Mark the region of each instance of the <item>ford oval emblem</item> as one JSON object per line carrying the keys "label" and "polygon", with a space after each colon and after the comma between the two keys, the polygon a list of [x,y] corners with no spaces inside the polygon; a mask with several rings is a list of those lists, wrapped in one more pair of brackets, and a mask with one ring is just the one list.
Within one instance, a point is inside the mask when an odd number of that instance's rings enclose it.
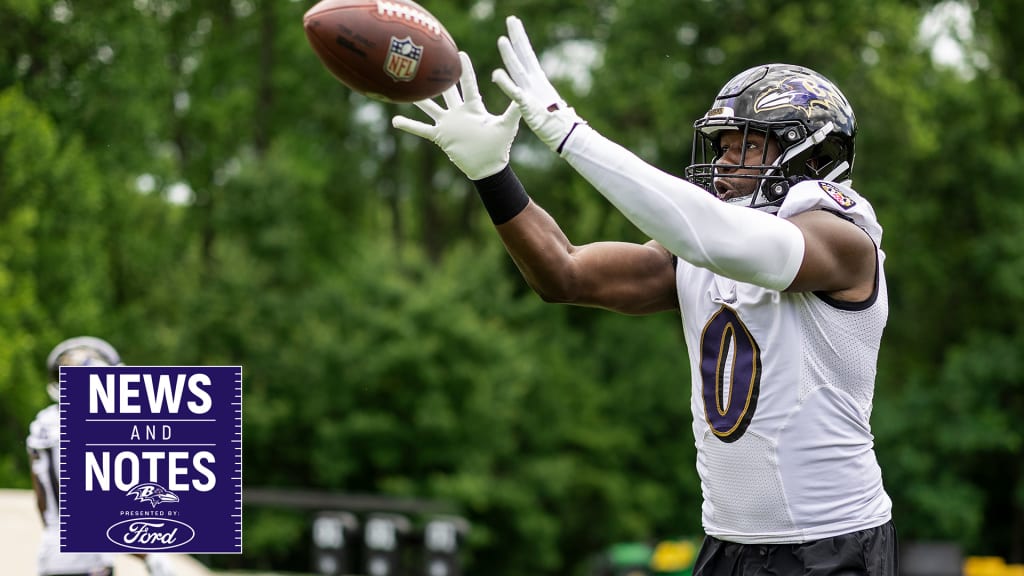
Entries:
{"label": "ford oval emblem", "polygon": [[195,530],[189,525],[183,522],[162,518],[147,518],[145,519],[131,519],[118,522],[110,526],[106,532],[108,540],[119,546],[136,550],[148,551],[165,550],[179,547],[191,541],[195,536]]}

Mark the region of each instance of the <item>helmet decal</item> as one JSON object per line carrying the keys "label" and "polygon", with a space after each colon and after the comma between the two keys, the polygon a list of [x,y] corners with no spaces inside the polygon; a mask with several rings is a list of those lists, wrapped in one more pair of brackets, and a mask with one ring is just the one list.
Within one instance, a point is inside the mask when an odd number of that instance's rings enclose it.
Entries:
{"label": "helmet decal", "polygon": [[760,93],[754,101],[754,111],[758,113],[783,108],[791,108],[801,111],[809,118],[814,108],[838,112],[847,117],[853,115],[847,100],[829,84],[812,77],[802,77],[794,76],[785,79]]}

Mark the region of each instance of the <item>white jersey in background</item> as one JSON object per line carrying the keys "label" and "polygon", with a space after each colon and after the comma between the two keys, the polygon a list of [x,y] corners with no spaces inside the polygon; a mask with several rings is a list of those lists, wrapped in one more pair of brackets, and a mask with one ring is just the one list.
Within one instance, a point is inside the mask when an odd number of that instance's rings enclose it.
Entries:
{"label": "white jersey in background", "polygon": [[31,459],[32,473],[45,501],[45,507],[41,511],[43,523],[42,539],[38,559],[38,574],[46,576],[68,574],[108,574],[113,565],[113,556],[108,554],[59,553],[59,528],[58,521],[60,462],[59,429],[59,407],[55,404],[40,411],[30,426],[30,432],[26,442]]}
{"label": "white jersey in background", "polygon": [[888,309],[880,226],[869,203],[848,187],[828,182],[806,181],[793,186],[778,213],[781,218],[816,209],[826,209],[854,222],[868,233],[878,248],[877,282],[872,298],[861,304],[843,303],[813,292],[781,292],[731,280],[679,259],[677,267],[677,288],[692,376],[691,410],[703,498],[702,519],[706,533],[721,540],[743,543],[800,543],[879,526],[891,519],[891,506],[874,453],[870,424],[877,356]]}

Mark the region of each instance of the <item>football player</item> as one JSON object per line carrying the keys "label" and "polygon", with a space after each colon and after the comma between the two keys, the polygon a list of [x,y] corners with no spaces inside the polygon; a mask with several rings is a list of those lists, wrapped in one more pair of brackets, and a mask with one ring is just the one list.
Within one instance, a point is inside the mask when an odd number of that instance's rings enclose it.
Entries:
{"label": "football player", "polygon": [[[691,409],[703,499],[702,520],[706,537],[693,571],[696,576],[763,574],[898,574],[896,535],[870,428],[877,355],[888,309],[881,227],[869,202],[852,188],[856,123],[849,101],[831,81],[807,68],[783,64],[758,65],[735,76],[720,90],[707,113],[695,122],[694,157],[683,179],[661,171],[598,133],[565,104],[542,70],[520,20],[511,16],[498,46],[504,65],[492,78],[513,101],[501,115],[490,115],[482,103],[470,59],[463,53],[460,87],[443,92],[444,107],[430,100],[416,103],[433,124],[395,116],[393,126],[434,142],[473,181],[504,244],[530,286],[547,301],[600,307],[628,314],[680,311],[692,374]],[[509,152],[522,116],[531,130],[652,240],[644,244],[609,242],[574,245],[548,213],[529,197],[509,166]]]}
{"label": "football player", "polygon": [[[111,576],[114,572],[114,556],[109,554],[61,553],[59,549],[59,535],[58,514],[60,466],[59,421],[59,366],[111,366],[122,365],[119,354],[113,346],[102,339],[90,336],[79,336],[60,342],[48,355],[47,368],[50,379],[46,389],[54,403],[41,410],[31,424],[26,443],[31,460],[32,479],[37,505],[43,524],[43,533],[38,555],[38,575],[43,576]],[[173,571],[166,557],[159,554],[135,554],[143,559],[151,576],[173,576]]]}

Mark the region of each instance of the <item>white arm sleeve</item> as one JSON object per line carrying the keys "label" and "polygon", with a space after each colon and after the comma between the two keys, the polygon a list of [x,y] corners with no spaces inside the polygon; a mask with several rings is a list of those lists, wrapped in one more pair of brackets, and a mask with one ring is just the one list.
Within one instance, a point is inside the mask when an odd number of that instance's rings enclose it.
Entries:
{"label": "white arm sleeve", "polygon": [[726,277],[780,291],[788,287],[796,276],[804,256],[804,239],[801,231],[789,221],[754,209],[726,204],[699,187],[651,166],[629,151],[605,138],[588,126],[580,124],[576,126],[562,151],[562,156],[640,230],[682,259]]}

